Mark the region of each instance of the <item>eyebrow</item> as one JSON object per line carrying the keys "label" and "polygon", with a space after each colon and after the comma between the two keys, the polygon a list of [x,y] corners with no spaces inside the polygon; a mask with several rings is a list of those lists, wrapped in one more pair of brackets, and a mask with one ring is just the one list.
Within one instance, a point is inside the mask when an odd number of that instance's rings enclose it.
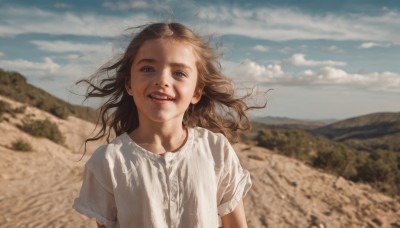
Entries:
{"label": "eyebrow", "polygon": [[158,62],[154,59],[151,59],[145,58],[140,60],[135,64],[148,63],[153,63]]}
{"label": "eyebrow", "polygon": [[[137,65],[143,63],[157,63],[157,60],[148,58],[145,58],[141,59],[136,63]],[[175,66],[173,67],[178,67],[185,68],[190,70],[194,70],[191,67],[183,63],[172,63],[169,65]]]}

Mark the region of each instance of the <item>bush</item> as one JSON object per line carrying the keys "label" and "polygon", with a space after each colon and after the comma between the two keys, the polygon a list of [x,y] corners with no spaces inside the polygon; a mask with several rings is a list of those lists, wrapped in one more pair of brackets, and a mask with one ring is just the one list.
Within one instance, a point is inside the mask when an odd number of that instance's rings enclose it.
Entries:
{"label": "bush", "polygon": [[376,160],[369,159],[366,163],[358,167],[358,176],[361,181],[370,182],[383,182],[387,181],[391,171],[389,166],[380,159],[375,161]]}
{"label": "bush", "polygon": [[57,143],[62,143],[64,142],[64,138],[62,134],[59,130],[57,125],[54,123],[46,119],[47,120],[32,120],[25,122],[24,122],[22,126],[20,126],[21,130],[33,136],[38,137],[44,137],[49,139]]}
{"label": "bush", "polygon": [[67,119],[69,114],[69,112],[68,107],[56,104],[48,108],[49,112],[55,116],[60,118],[63,119]]}
{"label": "bush", "polygon": [[[91,108],[82,106],[74,105],[68,103],[60,99],[53,96],[47,92],[28,83],[25,77],[17,72],[13,72],[5,71],[0,68],[0,95],[8,97],[12,99],[40,109],[50,113],[55,116],[59,118],[66,119],[69,115],[73,115],[78,117],[84,119],[88,120],[92,122],[96,122],[97,118],[97,111]],[[1,113],[1,106],[0,111]]]}
{"label": "bush", "polygon": [[256,138],[258,147],[259,146],[264,147],[271,150],[282,150],[285,144],[285,140],[279,137],[277,136],[279,135],[273,134],[276,132],[263,131],[259,131],[257,136]]}
{"label": "bush", "polygon": [[0,101],[0,115],[1,115],[6,112],[10,111],[11,108],[9,104],[1,100]]}
{"label": "bush", "polygon": [[311,152],[316,150],[317,139],[305,131],[303,130],[286,130],[268,129],[264,129],[259,131],[255,139],[257,141],[257,145],[271,150],[275,150],[284,155],[302,160],[303,161],[310,165],[312,158]]}
{"label": "bush", "polygon": [[382,150],[376,150],[368,152],[352,148],[345,144],[329,140],[323,137],[315,137],[307,132],[300,130],[290,130],[269,128],[259,129],[254,138],[259,146],[274,150],[284,155],[298,159],[310,165],[340,176],[353,181],[368,183],[378,190],[392,196],[400,196],[400,153],[394,151]]}
{"label": "bush", "polygon": [[317,151],[317,155],[314,159],[312,165],[315,167],[321,168],[327,170],[336,174],[344,177],[348,179],[353,179],[357,175],[355,166],[354,166],[356,158],[355,154],[349,150],[343,147],[338,146],[337,148],[331,149],[321,148]]}
{"label": "bush", "polygon": [[10,110],[10,106],[9,104],[5,102],[0,100],[0,122],[4,121],[3,120],[3,115],[4,113],[9,111]]}
{"label": "bush", "polygon": [[25,113],[26,107],[27,106],[20,106],[20,107],[13,109],[12,112],[16,114],[21,114]]}
{"label": "bush", "polygon": [[13,142],[12,143],[12,149],[18,151],[27,152],[32,150],[32,148],[30,144],[22,139],[18,139]]}

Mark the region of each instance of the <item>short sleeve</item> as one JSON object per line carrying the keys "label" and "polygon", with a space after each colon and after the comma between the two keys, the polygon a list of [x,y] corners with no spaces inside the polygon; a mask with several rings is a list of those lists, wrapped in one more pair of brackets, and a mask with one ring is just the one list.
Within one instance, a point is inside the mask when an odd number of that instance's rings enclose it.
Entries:
{"label": "short sleeve", "polygon": [[227,140],[225,140],[224,151],[224,164],[221,170],[220,177],[218,181],[217,197],[218,203],[218,214],[221,216],[228,214],[234,210],[238,204],[238,203],[248,192],[252,185],[249,172],[241,167],[239,160],[234,150],[230,144]]}
{"label": "short sleeve", "polygon": [[96,177],[94,171],[86,164],[83,179],[83,183],[80,192],[79,197],[75,199],[73,207],[80,213],[92,218],[96,218],[96,222],[107,227],[116,227],[116,218],[117,212],[116,205],[113,193],[108,186],[105,186],[105,184],[100,182],[101,177]]}

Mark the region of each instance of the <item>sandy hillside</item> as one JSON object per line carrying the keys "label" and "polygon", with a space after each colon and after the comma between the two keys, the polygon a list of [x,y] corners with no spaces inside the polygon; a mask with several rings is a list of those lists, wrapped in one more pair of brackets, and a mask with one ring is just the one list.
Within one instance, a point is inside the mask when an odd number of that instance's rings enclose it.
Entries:
{"label": "sandy hillside", "polygon": [[[0,227],[95,227],[94,221],[79,215],[71,207],[73,200],[77,195],[81,184],[81,175],[87,155],[80,161],[83,138],[93,130],[94,125],[71,116],[66,120],[61,120],[41,111],[31,107],[27,107],[24,114],[18,114],[14,117],[8,114],[4,115],[0,127]],[[251,171],[254,185],[245,200],[245,204],[249,227],[400,227],[400,204],[392,199],[376,192],[366,186],[352,183],[310,168],[298,161],[281,156],[261,148],[252,147],[239,143],[235,147],[244,166]],[[20,131],[16,126],[24,119],[48,119],[58,124],[66,139],[65,146],[58,145],[46,139],[33,137]],[[33,148],[33,152],[16,152],[11,149],[11,143],[20,138],[30,143]],[[14,107],[19,107],[23,105],[0,96],[0,99],[9,103]],[[91,144],[87,150],[91,151],[99,145]]]}

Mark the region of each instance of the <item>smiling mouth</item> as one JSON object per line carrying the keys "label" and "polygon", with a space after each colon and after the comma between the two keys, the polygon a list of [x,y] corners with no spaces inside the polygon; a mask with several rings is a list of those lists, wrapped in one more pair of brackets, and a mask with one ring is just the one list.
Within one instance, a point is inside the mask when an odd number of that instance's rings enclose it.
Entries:
{"label": "smiling mouth", "polygon": [[153,95],[149,95],[150,98],[156,100],[167,101],[171,101],[175,100],[174,98],[169,96],[165,95],[151,94]]}

